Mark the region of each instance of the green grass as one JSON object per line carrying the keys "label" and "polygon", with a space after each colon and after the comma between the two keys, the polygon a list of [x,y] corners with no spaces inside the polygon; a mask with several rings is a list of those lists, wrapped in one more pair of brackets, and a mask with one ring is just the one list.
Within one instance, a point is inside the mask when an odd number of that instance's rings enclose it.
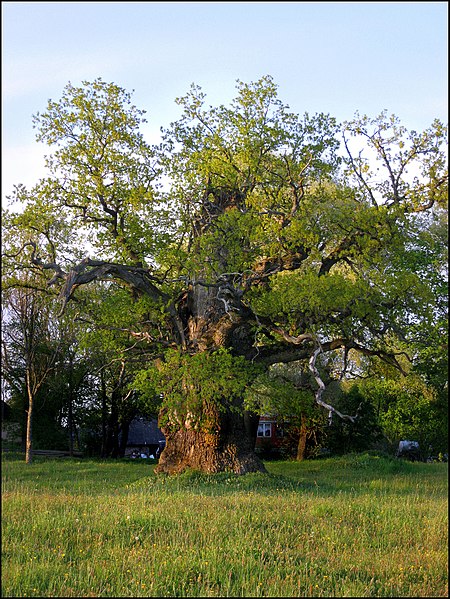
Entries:
{"label": "green grass", "polygon": [[29,467],[17,455],[3,457],[2,544],[2,597],[107,597],[174,596],[377,597],[439,597],[448,595],[448,464],[409,463],[368,454],[304,462],[267,462],[268,475],[252,474],[239,477],[231,474],[203,475],[192,471],[176,477],[154,476],[152,464],[139,462],[36,458]]}

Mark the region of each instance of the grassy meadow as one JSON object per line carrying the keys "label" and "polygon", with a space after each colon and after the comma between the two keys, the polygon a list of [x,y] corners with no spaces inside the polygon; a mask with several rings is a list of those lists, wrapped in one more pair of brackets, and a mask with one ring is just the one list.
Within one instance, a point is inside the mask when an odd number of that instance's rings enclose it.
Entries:
{"label": "grassy meadow", "polygon": [[265,462],[270,475],[250,474],[240,477],[232,474],[202,475],[193,471],[176,477],[154,476],[152,464],[135,461],[107,461],[67,458],[38,458],[28,467],[20,455],[2,455],[2,597],[206,597],[210,596],[231,597],[443,597],[448,595],[448,465],[443,463],[410,463],[369,454],[302,462]]}

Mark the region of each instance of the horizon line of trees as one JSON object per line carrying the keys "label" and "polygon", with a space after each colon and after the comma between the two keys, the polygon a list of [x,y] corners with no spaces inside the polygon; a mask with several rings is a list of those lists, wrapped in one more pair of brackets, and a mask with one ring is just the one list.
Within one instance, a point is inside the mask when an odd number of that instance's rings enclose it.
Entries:
{"label": "horizon line of trees", "polygon": [[[80,342],[84,334],[76,320],[76,312],[69,311],[63,319],[57,317],[58,305],[57,301],[42,303],[42,296],[34,289],[16,288],[8,294],[8,301],[3,304],[2,375],[3,399],[10,409],[2,425],[12,439],[14,431],[20,438],[20,450],[27,451],[27,426],[29,419],[29,379],[34,381],[32,445],[36,449],[57,449],[105,458],[121,458],[125,455],[129,426],[135,417],[156,418],[162,400],[139,392],[135,387],[132,373],[137,368],[133,360],[117,359],[114,345],[102,354],[98,345],[91,345],[92,335]],[[314,383],[303,362],[294,363],[288,368],[278,365],[273,368],[269,379],[260,379],[248,388],[248,406],[260,416],[270,414],[286,430],[280,453],[267,446],[262,457],[279,456],[300,460],[316,457],[324,447],[335,453],[380,449],[394,453],[401,439],[418,440],[424,456],[448,453],[448,407],[445,348],[443,344],[441,356],[428,357],[407,377],[377,359],[363,360],[357,358],[352,367],[358,373],[346,379],[336,377],[338,371],[336,363],[323,361],[320,367],[323,379],[326,383],[325,399],[343,413],[358,413],[362,416],[355,422],[346,422],[317,406],[314,400]],[[19,446],[4,439],[4,447]]]}

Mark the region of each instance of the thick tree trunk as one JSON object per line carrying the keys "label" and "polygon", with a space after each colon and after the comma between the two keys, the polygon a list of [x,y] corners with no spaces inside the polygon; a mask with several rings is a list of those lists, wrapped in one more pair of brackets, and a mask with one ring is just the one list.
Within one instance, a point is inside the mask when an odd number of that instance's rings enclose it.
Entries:
{"label": "thick tree trunk", "polygon": [[[231,411],[227,398],[223,398],[222,408],[208,413],[208,430],[193,427],[189,421],[175,423],[176,418],[169,424],[160,424],[161,428],[166,438],[166,445],[161,455],[155,472],[173,474],[179,473],[189,468],[209,473],[215,473],[225,471],[241,474],[252,472],[266,472],[264,465],[254,452],[258,418],[245,412],[242,405],[234,405]],[[222,288],[195,285],[187,294],[185,304],[180,313],[183,323],[187,349],[191,353],[214,350],[223,347],[230,349],[233,353],[243,355],[248,350],[249,336],[245,334],[239,308],[233,305],[233,299],[226,295]]]}
{"label": "thick tree trunk", "polygon": [[166,445],[160,457],[158,466],[154,470],[158,473],[177,474],[189,469],[199,470],[206,473],[214,473],[226,471],[238,474],[245,474],[251,472],[266,472],[264,465],[254,452],[254,442],[253,437],[249,435],[248,422],[244,414],[229,411],[225,412],[216,411],[214,426],[209,428],[209,432],[192,428],[187,422],[177,427],[162,424],[162,430],[166,438]]}

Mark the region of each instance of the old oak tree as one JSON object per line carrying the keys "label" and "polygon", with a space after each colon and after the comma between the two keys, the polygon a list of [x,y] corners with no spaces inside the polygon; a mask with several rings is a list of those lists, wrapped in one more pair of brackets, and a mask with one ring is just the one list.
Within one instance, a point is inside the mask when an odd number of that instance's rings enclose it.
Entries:
{"label": "old oak tree", "polygon": [[[246,398],[253,383],[274,365],[304,360],[316,382],[316,401],[331,413],[338,411],[323,399],[324,384],[319,371],[319,361],[332,352],[340,352],[343,366],[351,352],[376,357],[402,370],[406,361],[398,359],[411,321],[433,319],[433,292],[404,257],[413,246],[418,219],[446,208],[445,127],[437,120],[423,133],[405,130],[396,117],[384,113],[373,119],[360,115],[341,125],[325,114],[298,116],[280,101],[272,78],[267,76],[252,84],[237,83],[237,95],[229,106],[207,107],[203,91],[195,85],[178,101],[182,116],[162,132],[160,145],[147,145],[140,130],[145,114],[131,103],[131,95],[121,88],[98,79],[76,87],[68,83],[59,102],[49,101],[46,111],[33,117],[38,139],[53,148],[46,160],[49,174],[30,191],[18,185],[14,197],[26,206],[17,221],[25,232],[22,252],[47,280],[49,288],[59,289],[63,312],[68,302],[77,304],[77,320],[90,329],[119,329],[128,340],[130,353],[143,357],[133,383],[138,392],[163,398],[158,419],[168,442],[157,466],[159,472],[176,473],[190,467],[209,472],[228,470],[237,473],[265,470],[253,449],[258,416],[247,407]],[[102,296],[117,293],[117,309],[102,313]],[[104,290],[100,295],[85,293],[94,282]],[[351,422],[359,415],[336,413]]]}

